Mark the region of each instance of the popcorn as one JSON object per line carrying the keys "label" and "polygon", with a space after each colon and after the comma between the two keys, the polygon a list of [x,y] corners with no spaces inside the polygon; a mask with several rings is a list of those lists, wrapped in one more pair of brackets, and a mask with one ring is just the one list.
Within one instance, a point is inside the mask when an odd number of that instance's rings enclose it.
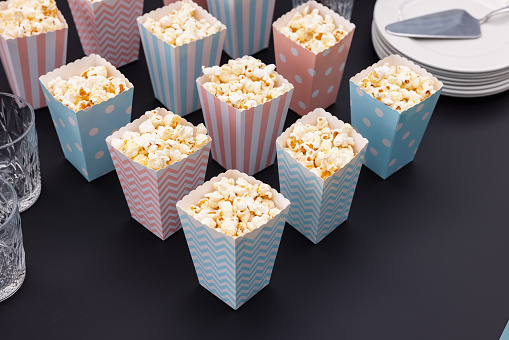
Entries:
{"label": "popcorn", "polygon": [[243,178],[238,178],[236,181],[232,178],[223,177],[220,181],[213,183],[214,191],[205,195],[205,197],[198,202],[198,205],[191,205],[187,210],[188,213],[204,224],[210,227],[218,230],[230,236],[237,237],[242,236],[259,227],[266,223],[282,211],[276,207],[272,197],[271,187],[266,184],[252,184]]}
{"label": "popcorn", "polygon": [[203,68],[203,73],[211,79],[202,85],[205,89],[223,101],[237,109],[243,110],[251,108],[269,101],[283,94],[291,89],[291,85],[287,84],[277,85],[278,76],[275,70],[275,65],[266,65],[259,60],[250,56],[246,56],[240,59],[230,60],[226,65]]}
{"label": "popcorn", "polygon": [[198,150],[209,142],[210,138],[207,134],[207,130],[203,124],[199,124],[196,128],[196,134],[192,126],[181,125],[181,117],[170,112],[170,113],[163,117],[155,110],[145,112],[146,120],[138,126],[139,132],[135,131],[125,131],[120,138],[112,138],[110,144],[129,158],[140,164],[156,170],[158,170],[181,160]]}
{"label": "popcorn", "polygon": [[327,178],[351,161],[356,155],[353,149],[355,145],[355,140],[350,136],[353,129],[351,125],[346,123],[339,129],[330,129],[328,120],[324,117],[317,117],[317,125],[304,125],[300,122],[295,123],[292,131],[288,137],[284,146],[285,150],[291,154],[296,159],[318,176],[325,180]]}
{"label": "popcorn", "polygon": [[175,46],[179,46],[198,40],[222,30],[222,26],[218,24],[211,25],[206,19],[199,20],[195,18],[196,9],[191,2],[184,2],[179,10],[174,10],[168,15],[164,16],[157,21],[151,18],[147,18],[143,25],[159,38],[171,45]]}
{"label": "popcorn", "polygon": [[64,28],[65,24],[59,17],[59,13],[55,0],[12,0],[8,2],[7,9],[0,11],[0,34],[6,39],[12,39],[24,36],[30,36],[57,30]]}
{"label": "popcorn", "polygon": [[76,112],[107,100],[123,92],[129,87],[128,83],[124,78],[112,76],[108,77],[108,72],[106,66],[90,67],[78,76],[74,76],[67,80],[64,80],[59,76],[49,82],[48,87],[49,92],[58,100]]}
{"label": "popcorn", "polygon": [[377,67],[366,77],[360,80],[358,84],[366,92],[386,105],[396,110],[400,113],[419,103],[436,92],[433,87],[434,83],[432,79],[428,77],[419,75],[408,67],[391,65],[386,62],[383,66]]}
{"label": "popcorn", "polygon": [[309,13],[310,7],[306,6],[302,12],[296,12],[287,25],[281,28],[281,32],[293,41],[313,52],[317,54],[334,45],[347,35],[348,31],[341,25],[336,25],[331,15],[321,16],[318,9],[314,9]]}

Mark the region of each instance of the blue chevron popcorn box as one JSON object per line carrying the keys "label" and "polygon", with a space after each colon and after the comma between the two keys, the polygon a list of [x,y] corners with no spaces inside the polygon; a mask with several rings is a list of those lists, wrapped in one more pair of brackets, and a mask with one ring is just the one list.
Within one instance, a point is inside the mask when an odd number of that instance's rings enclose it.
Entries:
{"label": "blue chevron popcorn box", "polygon": [[182,6],[183,2],[179,1],[158,9],[137,18],[138,26],[153,88],[155,97],[169,109],[176,114],[184,116],[201,108],[196,81],[202,72],[202,66],[207,67],[218,65],[226,35],[226,27],[205,10],[193,2],[196,9],[195,16],[198,20],[205,19],[211,24],[218,24],[222,26],[221,30],[204,38],[179,46],[173,46],[157,37],[143,25],[148,17],[156,21]]}
{"label": "blue chevron popcorn box", "polygon": [[281,211],[280,213],[260,227],[240,237],[229,236],[202,223],[185,211],[192,205],[196,205],[205,194],[214,191],[213,183],[220,181],[224,177],[236,179],[241,177],[254,184],[263,184],[254,178],[236,170],[229,170],[198,187],[176,204],[188,245],[200,284],[231,307],[236,310],[262,289],[269,284],[276,257],[289,209],[290,203],[283,195],[271,188],[274,203]]}
{"label": "blue chevron popcorn box", "polygon": [[[379,176],[385,179],[413,160],[439,97],[443,86],[441,82],[426,70],[398,55],[390,55],[372,66],[362,71],[350,79],[351,119],[352,123],[362,135],[369,139],[370,144],[365,159],[365,165]],[[433,79],[436,92],[418,104],[400,113],[376,99],[363,90],[358,84],[360,80],[367,76],[377,67],[382,66],[386,63],[398,66],[407,66],[416,73]]]}
{"label": "blue chevron popcorn box", "polygon": [[268,47],[275,4],[276,0],[207,0],[209,12],[226,25],[227,29],[227,38],[224,45],[224,50],[231,58],[235,59],[247,55],[252,55]]}
{"label": "blue chevron popcorn box", "polygon": [[[93,54],[54,70],[39,78],[41,83],[44,95],[65,157],[89,182],[115,169],[104,139],[114,131],[130,122],[134,87],[113,65],[97,55]],[[127,81],[128,87],[125,91],[105,101],[82,110],[75,112],[54,97],[47,88],[49,82],[58,77],[65,80],[82,73],[90,67],[106,65],[108,76],[121,77]]]}
{"label": "blue chevron popcorn box", "polygon": [[[364,137],[353,129],[351,135],[355,142],[354,151],[356,155],[349,163],[324,180],[301,163],[285,150],[287,140],[294,128],[295,124],[287,129],[276,141],[279,177],[281,193],[291,201],[288,219],[288,223],[300,232],[315,244],[319,242],[347,219],[349,213],[368,142]],[[324,117],[328,120],[330,129],[337,129],[343,126],[344,122],[322,109],[318,108],[299,119],[296,123],[316,125],[318,117]]]}

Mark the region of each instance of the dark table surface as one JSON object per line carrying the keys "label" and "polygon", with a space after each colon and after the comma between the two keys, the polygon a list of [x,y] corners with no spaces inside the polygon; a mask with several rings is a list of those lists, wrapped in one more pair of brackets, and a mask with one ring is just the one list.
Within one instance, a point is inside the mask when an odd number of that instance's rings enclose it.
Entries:
{"label": "dark table surface", "polygon": [[[163,242],[132,219],[115,171],[89,184],[64,157],[47,109],[37,110],[36,115],[42,173],[42,193],[37,202],[21,215],[27,266],[26,280],[18,292],[0,305],[0,339],[195,338],[285,338],[400,339],[498,339],[509,318],[509,211],[507,197],[509,190],[509,137],[509,92],[483,98],[461,99],[441,96],[414,161],[385,181],[366,168],[362,169],[348,220],[316,246],[290,226],[286,225],[270,284],[236,312],[199,285],[183,232],[178,232]],[[327,110],[346,122],[350,121],[348,79],[379,59],[372,48],[370,31],[374,1],[357,0],[351,21],[357,25],[337,102]],[[154,97],[144,56],[141,50],[140,60],[120,69],[135,86],[132,119],[137,118],[146,111],[162,105]],[[66,0],[56,0],[69,24],[68,63],[82,57],[83,53]],[[254,176],[279,189],[276,164]],[[291,9],[291,0],[277,0],[274,20]],[[255,56],[267,63],[274,63],[272,42],[268,49]],[[224,171],[218,164],[210,159],[206,180]],[[162,6],[161,0],[146,0],[144,12]],[[5,76],[0,70],[0,91],[10,92]],[[204,120],[199,111],[185,117],[195,124]],[[285,128],[299,117],[289,112]],[[223,53],[222,63],[228,59]]]}

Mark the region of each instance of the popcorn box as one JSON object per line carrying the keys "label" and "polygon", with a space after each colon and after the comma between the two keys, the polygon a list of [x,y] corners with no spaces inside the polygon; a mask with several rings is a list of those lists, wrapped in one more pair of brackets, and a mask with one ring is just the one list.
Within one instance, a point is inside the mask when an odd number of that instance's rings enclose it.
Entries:
{"label": "popcorn box", "polygon": [[134,61],[138,60],[139,54],[140,37],[135,22],[136,18],[143,14],[143,0],[103,0],[95,2],[88,0],[69,0],[69,5],[85,55],[98,54],[110,62],[116,67],[120,67]]}
{"label": "popcorn box", "polygon": [[196,14],[196,19],[205,19],[212,24],[220,24],[223,28],[219,31],[202,39],[179,46],[173,46],[158,38],[142,25],[148,17],[157,20],[182,6],[182,2],[178,1],[167,6],[155,10],[137,19],[139,29],[153,87],[156,98],[176,114],[183,116],[200,109],[200,102],[198,98],[198,91],[195,85],[195,81],[201,74],[202,66],[209,67],[219,63],[226,34],[226,27],[201,7],[194,5],[197,9]]}
{"label": "popcorn box", "polygon": [[[207,0],[195,0],[194,2],[199,6],[206,10],[208,10]],[[174,3],[178,0],[163,0],[164,6],[166,6],[172,3]]]}
{"label": "popcorn box", "polygon": [[[65,26],[63,29],[42,33],[37,35],[27,36],[11,39],[6,39],[0,34],[0,54],[5,73],[11,89],[14,94],[27,100],[34,109],[45,107],[46,103],[39,81],[39,77],[61,66],[66,64],[67,45],[68,33],[68,26],[63,16],[59,11],[58,16]],[[0,10],[5,10],[8,6],[8,1],[4,1],[0,3]]]}
{"label": "popcorn box", "polygon": [[[46,101],[66,159],[86,178],[89,182],[113,170],[114,167],[104,139],[115,130],[129,123],[131,116],[132,102],[134,87],[116,68],[100,56],[93,54],[61,67],[41,77],[40,80]],[[127,81],[129,88],[112,98],[80,111],[76,112],[71,109],[55,98],[49,91],[47,87],[49,82],[59,76],[63,79],[68,79],[73,76],[78,75],[90,67],[103,65],[107,66],[108,74],[123,78]]]}
{"label": "popcorn box", "polygon": [[275,142],[277,137],[282,131],[293,91],[293,86],[279,74],[277,86],[287,83],[292,87],[289,91],[276,98],[247,110],[239,110],[222,101],[204,88],[203,84],[210,80],[208,76],[204,75],[196,80],[198,87],[205,123],[209,132],[213,139],[212,148],[212,156],[224,169],[236,169],[249,175],[255,174],[273,164],[275,159]]}
{"label": "popcorn box", "polygon": [[[143,116],[135,120],[106,138],[107,144],[128,205],[133,218],[158,237],[164,240],[180,229],[181,225],[176,208],[176,203],[193,189],[204,182],[205,174],[210,151],[211,141],[189,156],[162,169],[155,170],[135,162],[110,145],[112,138],[120,138],[125,131],[138,131],[140,126],[148,117]],[[171,112],[161,108],[156,108],[158,114],[164,117]],[[192,126],[196,132],[196,128],[192,124],[182,118],[181,125]]]}
{"label": "popcorn box", "polygon": [[[292,124],[277,140],[278,169],[281,193],[290,200],[291,204],[289,212],[288,221],[291,225],[315,244],[319,242],[347,219],[367,146],[369,141],[353,129],[352,133],[356,144],[354,148],[355,156],[349,163],[324,180],[307,168],[284,149],[287,139],[296,124]],[[309,113],[297,121],[305,125],[309,124],[316,125],[318,116],[327,118],[331,129],[341,128],[345,123],[321,108]]]}
{"label": "popcorn box", "polygon": [[290,203],[283,195],[272,189],[274,203],[282,211],[277,215],[260,227],[240,237],[229,236],[202,223],[186,212],[189,206],[198,202],[203,195],[214,190],[212,185],[225,177],[237,179],[241,177],[252,183],[259,184],[263,183],[254,178],[235,170],[229,170],[195,189],[177,203],[177,208],[198,278],[200,284],[232,308],[237,309],[262,289],[269,283],[287,216]]}
{"label": "popcorn box", "polygon": [[252,55],[268,47],[270,34],[270,27],[273,17],[275,4],[275,0],[207,0],[211,14],[218,18],[222,22],[226,24],[228,37],[224,45],[224,51],[232,58],[238,58],[247,55]]}
{"label": "popcorn box", "polygon": [[[301,116],[317,108],[326,108],[335,103],[336,101],[355,28],[353,24],[330,9],[314,1],[309,1],[293,9],[273,23],[273,30],[276,65],[279,73],[291,81],[295,88],[295,93],[290,104],[290,108]],[[336,25],[341,24],[349,33],[333,46],[317,54],[309,50],[286,36],[280,31],[282,27],[286,26],[295,14],[302,11],[307,5],[311,9],[318,9],[322,17],[328,14],[332,16]]]}
{"label": "popcorn box", "polygon": [[[443,85],[438,79],[421,67],[398,55],[391,55],[359,73],[350,79],[351,119],[352,123],[362,135],[369,139],[370,146],[365,158],[365,165],[379,176],[385,179],[413,160],[441,92]],[[360,80],[368,75],[375,67],[379,67],[386,63],[407,66],[418,74],[432,78],[434,82],[435,93],[418,104],[401,113],[393,109],[374,98],[357,85]]]}

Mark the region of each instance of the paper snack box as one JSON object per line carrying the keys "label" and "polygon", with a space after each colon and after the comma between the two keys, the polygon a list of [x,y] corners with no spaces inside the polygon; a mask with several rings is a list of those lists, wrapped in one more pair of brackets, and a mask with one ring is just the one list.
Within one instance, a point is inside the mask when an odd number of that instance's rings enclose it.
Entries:
{"label": "paper snack box", "polygon": [[[294,85],[295,91],[290,104],[290,108],[301,116],[317,108],[326,108],[335,103],[337,98],[340,85],[355,29],[355,25],[328,8],[314,1],[309,1],[293,9],[273,23],[274,46],[277,71]],[[310,6],[310,11],[317,8],[322,16],[331,15],[336,25],[340,24],[349,32],[344,38],[329,48],[317,54],[290,39],[280,31],[282,27],[286,26],[297,12],[301,12],[306,6]]]}
{"label": "paper snack box", "polygon": [[[43,95],[43,91],[39,83],[39,77],[61,66],[66,64],[68,30],[68,26],[63,16],[59,10],[58,15],[59,19],[64,23],[64,28],[57,30],[30,36],[25,36],[12,39],[6,39],[0,34],[0,54],[5,73],[7,77],[12,92],[16,95],[27,100],[34,109],[38,109],[46,106],[46,102]],[[0,10],[5,10],[8,6],[8,1],[2,1],[0,4]]]}
{"label": "paper snack box", "polygon": [[220,24],[223,28],[219,31],[202,39],[179,46],[173,46],[160,39],[142,25],[149,17],[157,21],[164,16],[181,7],[183,2],[179,1],[155,10],[142,16],[137,19],[139,29],[155,96],[161,102],[169,109],[180,116],[184,116],[201,108],[195,81],[202,73],[202,66],[209,67],[219,63],[226,34],[226,27],[204,9],[193,3],[197,9],[196,14],[196,19],[205,19],[212,24]]}
{"label": "paper snack box", "polygon": [[142,15],[143,11],[143,0],[104,0],[92,2],[91,0],[68,0],[71,11],[85,55],[98,54],[110,62],[116,67],[120,67],[134,61],[138,60],[139,54],[140,37],[135,21],[138,16]]}
{"label": "paper snack box", "polygon": [[[199,6],[208,11],[208,7],[207,2],[206,0],[195,0],[194,2]],[[164,6],[166,6],[177,1],[177,0],[163,0]]]}
{"label": "paper snack box", "polygon": [[[86,178],[89,182],[115,169],[104,140],[113,131],[129,123],[131,116],[132,102],[134,87],[113,65],[97,55],[93,54],[61,67],[39,78],[40,80],[46,101],[66,159]],[[47,88],[49,82],[59,76],[63,79],[68,79],[73,76],[81,74],[90,67],[106,65],[108,75],[124,78],[127,82],[129,88],[114,97],[85,109],[75,112],[54,97]]]}
{"label": "paper snack box", "polygon": [[[365,165],[381,177],[385,179],[413,160],[439,97],[443,86],[439,80],[422,68],[408,60],[398,55],[391,55],[359,73],[350,79],[351,119],[352,123],[362,135],[369,139],[370,143],[365,159]],[[400,113],[374,98],[366,92],[358,85],[359,81],[369,75],[374,68],[383,65],[387,62],[393,65],[407,66],[418,74],[432,78],[434,82],[435,93],[418,104]]]}
{"label": "paper snack box", "polygon": [[287,216],[290,202],[282,195],[272,188],[274,204],[282,211],[277,215],[260,227],[240,237],[235,237],[227,235],[202,223],[186,212],[190,205],[196,204],[205,194],[213,191],[213,183],[224,177],[237,179],[242,177],[251,183],[262,184],[257,179],[235,170],[229,170],[198,187],[177,203],[177,207],[188,245],[200,284],[231,307],[237,309],[269,283]]}
{"label": "paper snack box", "polygon": [[252,55],[268,47],[270,34],[270,25],[272,22],[275,5],[275,0],[207,0],[209,9],[212,15],[213,15],[226,25],[228,36],[224,45],[224,51],[233,59],[241,57],[245,55]]}
{"label": "paper snack box", "polygon": [[[153,169],[135,162],[113,147],[110,143],[113,138],[120,138],[125,131],[139,131],[139,126],[148,118],[144,115],[106,138],[106,142],[128,205],[133,218],[158,237],[164,240],[180,229],[181,225],[176,206],[177,202],[204,181],[210,150],[211,141],[193,153],[179,161],[158,170]],[[161,108],[156,108],[158,114],[164,117],[171,112]],[[182,118],[181,125],[193,127],[196,134],[196,127]]]}
{"label": "paper snack box", "polygon": [[[351,133],[355,141],[354,151],[356,155],[349,163],[324,180],[306,167],[285,150],[286,141],[296,124],[292,124],[276,141],[277,147],[278,169],[281,193],[290,200],[291,204],[288,216],[288,223],[300,232],[315,244],[319,242],[347,219],[368,143],[367,139],[353,129]],[[296,121],[305,124],[316,125],[318,116],[327,118],[331,129],[341,128],[345,123],[319,107]]]}
{"label": "paper snack box", "polygon": [[294,87],[278,73],[277,87],[285,83],[290,85],[291,89],[280,96],[257,106],[246,110],[240,110],[222,101],[204,88],[203,84],[211,80],[206,74],[196,80],[203,112],[205,123],[213,140],[212,147],[212,156],[224,169],[236,169],[249,175],[255,174],[273,164],[275,160],[275,142],[277,137],[283,129]]}

